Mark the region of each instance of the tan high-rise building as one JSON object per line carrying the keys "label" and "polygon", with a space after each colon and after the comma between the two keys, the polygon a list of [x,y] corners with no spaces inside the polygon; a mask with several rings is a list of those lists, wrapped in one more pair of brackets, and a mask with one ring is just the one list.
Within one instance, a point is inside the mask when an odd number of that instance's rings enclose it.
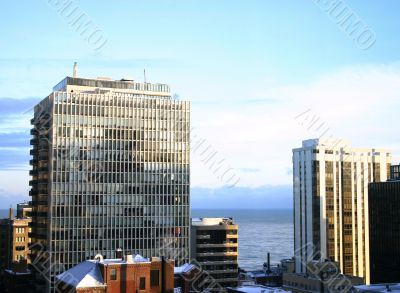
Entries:
{"label": "tan high-rise building", "polygon": [[31,193],[33,206],[32,216],[33,222],[32,239],[34,246],[31,256],[37,263],[40,273],[47,281],[47,288],[53,287],[54,276],[100,253],[106,258],[112,258],[116,247],[146,257],[161,255],[173,259],[178,265],[189,261],[189,171],[190,102],[172,98],[169,88],[166,84],[139,83],[129,79],[113,80],[106,78],[88,79],[75,77],[65,78],[53,88],[53,92],[35,107],[32,134],[32,168]]}
{"label": "tan high-rise building", "polygon": [[341,140],[333,141],[313,139],[304,141],[302,147],[293,150],[294,217],[296,273],[306,273],[306,263],[313,260],[328,259],[338,262],[342,273],[362,277],[369,283],[370,277],[369,250],[368,194],[368,183],[388,180],[390,172],[391,154],[388,150],[370,148],[366,149],[350,148],[346,142]]}
{"label": "tan high-rise building", "polygon": [[[234,223],[231,218],[193,218],[191,229],[191,255],[193,263],[197,263],[199,267],[211,276],[204,285],[204,289],[208,289],[212,291],[219,290],[220,287],[234,287],[238,285],[238,225]],[[215,286],[212,284],[219,284],[220,286]]]}

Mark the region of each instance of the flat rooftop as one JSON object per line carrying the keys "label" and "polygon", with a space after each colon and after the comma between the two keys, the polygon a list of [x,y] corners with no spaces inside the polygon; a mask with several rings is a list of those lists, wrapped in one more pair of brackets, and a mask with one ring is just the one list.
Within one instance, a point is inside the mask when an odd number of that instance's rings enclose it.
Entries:
{"label": "flat rooftop", "polygon": [[62,80],[55,86],[53,87],[53,91],[65,91],[69,90],[80,91],[85,90],[85,88],[89,90],[100,89],[114,89],[115,91],[128,92],[156,92],[160,93],[169,94],[171,90],[167,84],[153,83],[142,83],[136,82],[132,79],[126,79],[114,80],[105,77],[91,78],[71,77],[67,76]]}
{"label": "flat rooftop", "polygon": [[209,226],[224,225],[222,224],[229,225],[235,225],[232,218],[192,218],[192,225],[195,226]]}

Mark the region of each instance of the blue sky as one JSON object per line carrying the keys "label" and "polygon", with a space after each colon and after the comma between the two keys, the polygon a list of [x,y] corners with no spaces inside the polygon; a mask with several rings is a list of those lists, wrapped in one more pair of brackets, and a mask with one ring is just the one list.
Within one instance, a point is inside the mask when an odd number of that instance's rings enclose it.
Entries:
{"label": "blue sky", "polygon": [[[277,1],[187,1],[174,0],[156,1],[72,1],[71,3],[99,28],[107,42],[100,50],[93,50],[68,22],[72,20],[55,9],[56,0],[2,1],[0,12],[0,51],[0,203],[5,207],[28,196],[29,130],[30,109],[39,100],[51,92],[52,87],[67,75],[71,75],[73,62],[78,61],[78,75],[85,77],[109,76],[117,79],[128,75],[142,82],[145,67],[148,81],[170,84],[173,92],[193,102],[193,125],[198,136],[205,139],[240,179],[234,191],[227,189],[197,154],[193,154],[192,179],[194,205],[201,207],[201,198],[206,197],[213,206],[218,208],[230,194],[236,194],[232,206],[243,206],[243,193],[249,199],[250,207],[291,207],[291,149],[302,144],[300,140],[318,136],[318,131],[300,125],[294,117],[308,109],[320,118],[332,136],[345,138],[355,146],[392,148],[394,162],[398,161],[400,145],[395,135],[397,130],[394,122],[399,105],[400,69],[399,60],[400,44],[398,33],[400,25],[398,1],[342,1],[376,34],[376,42],[367,50],[361,50],[320,5],[318,0]],[[281,195],[281,201],[275,201],[277,195]]]}

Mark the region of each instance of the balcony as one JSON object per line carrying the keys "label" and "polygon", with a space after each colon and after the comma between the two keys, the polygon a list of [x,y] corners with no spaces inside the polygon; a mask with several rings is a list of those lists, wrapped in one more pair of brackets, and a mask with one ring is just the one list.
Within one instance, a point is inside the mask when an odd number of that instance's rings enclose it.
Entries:
{"label": "balcony", "polygon": [[48,172],[48,167],[46,166],[42,167],[39,167],[37,170],[40,172]]}
{"label": "balcony", "polygon": [[210,239],[211,238],[210,235],[197,235],[196,238],[199,239]]}
{"label": "balcony", "polygon": [[44,161],[48,160],[48,154],[47,152],[43,152],[39,154],[38,159],[42,161],[42,160],[46,160]]}
{"label": "balcony", "polygon": [[201,265],[206,265],[204,266],[211,265],[218,265],[233,264],[237,265],[238,264],[237,260],[228,260],[224,261],[207,261],[197,262]]}
{"label": "balcony", "polygon": [[30,131],[30,134],[33,135],[38,135],[38,130],[36,128],[32,128]]}
{"label": "balcony", "polygon": [[30,190],[29,192],[29,196],[34,196],[38,195],[38,191],[36,190]]}
{"label": "balcony", "polygon": [[37,145],[38,143],[38,139],[36,138],[34,138],[30,140],[30,145]]}
{"label": "balcony", "polygon": [[47,201],[43,200],[33,200],[32,203],[32,205],[36,206],[39,205],[47,205]]}
{"label": "balcony", "polygon": [[37,184],[47,184],[48,183],[48,179],[45,179],[41,178],[43,179],[38,179],[37,182]]}
{"label": "balcony", "polygon": [[238,238],[238,234],[226,234],[226,238],[229,239],[237,239]]}
{"label": "balcony", "polygon": [[30,170],[29,173],[29,175],[33,176],[37,176],[38,172],[37,170]]}
{"label": "balcony", "polygon": [[208,256],[237,256],[238,254],[238,252],[204,252],[202,253],[197,253],[197,256],[203,256],[201,257]]}
{"label": "balcony", "polygon": [[197,247],[200,248],[216,248],[233,247],[238,247],[238,243],[231,242],[233,243],[226,242],[228,243],[216,243],[218,244],[212,243],[205,243],[197,244]]}

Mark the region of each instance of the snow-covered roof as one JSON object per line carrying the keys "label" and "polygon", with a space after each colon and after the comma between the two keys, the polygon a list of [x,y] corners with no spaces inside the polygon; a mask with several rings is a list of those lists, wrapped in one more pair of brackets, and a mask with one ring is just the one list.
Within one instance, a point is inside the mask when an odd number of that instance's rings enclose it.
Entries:
{"label": "snow-covered roof", "polygon": [[196,266],[192,264],[185,263],[185,264],[181,265],[183,266],[178,267],[174,267],[174,272],[175,274],[186,273],[190,271],[195,268],[196,268]]}
{"label": "snow-covered roof", "polygon": [[56,277],[57,280],[76,288],[88,288],[104,286],[104,281],[97,264],[99,262],[89,260],[82,262]]}
{"label": "snow-covered roof", "polygon": [[269,287],[260,285],[248,285],[246,286],[242,286],[234,288],[230,288],[235,292],[252,293],[283,293],[288,291],[281,290],[283,289]]}

